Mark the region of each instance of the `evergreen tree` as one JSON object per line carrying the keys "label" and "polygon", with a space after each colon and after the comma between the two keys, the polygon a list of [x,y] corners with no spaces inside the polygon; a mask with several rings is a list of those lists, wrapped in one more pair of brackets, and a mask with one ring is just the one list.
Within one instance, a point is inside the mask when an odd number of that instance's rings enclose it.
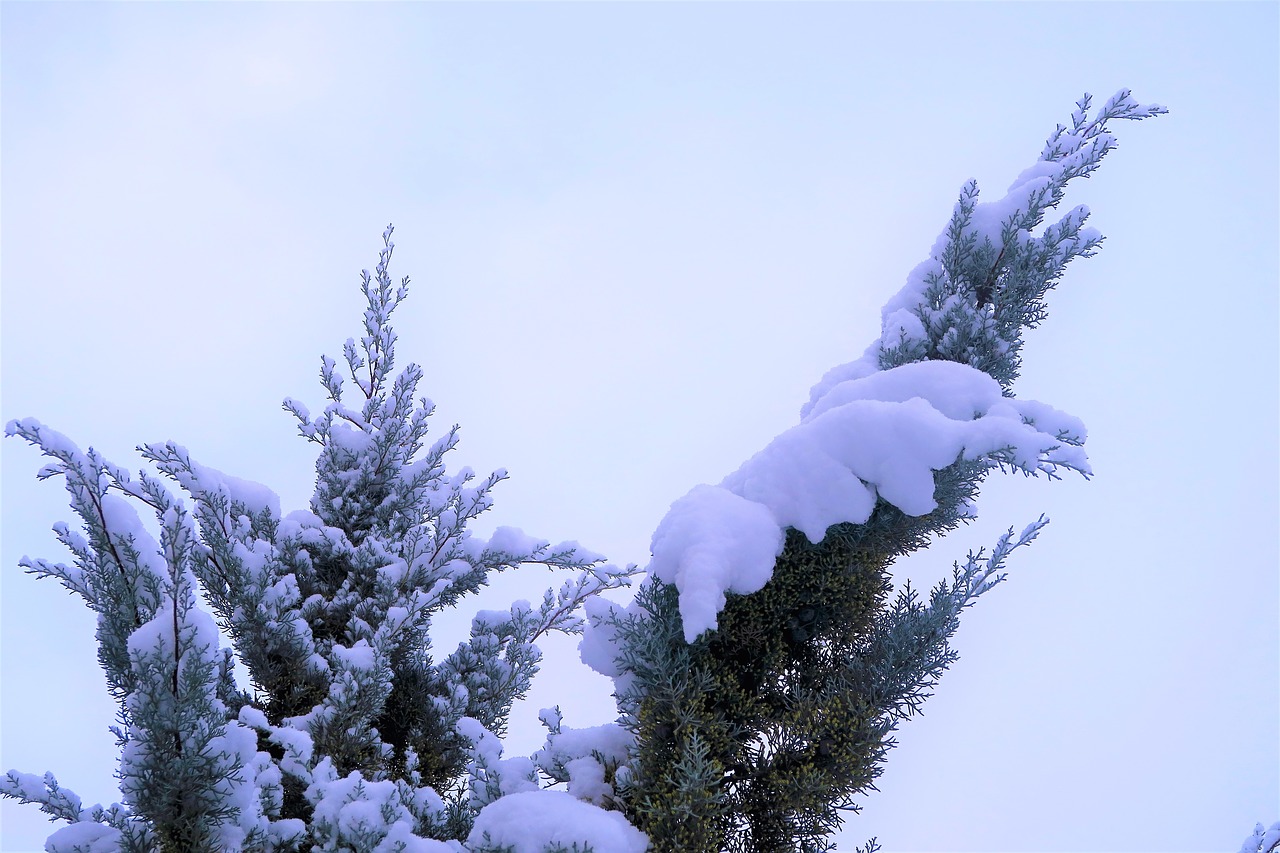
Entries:
{"label": "evergreen tree", "polygon": [[[702,487],[674,506],[663,526],[678,527],[676,553],[667,559],[661,526],[655,538],[655,561],[631,608],[602,615],[616,638],[622,719],[637,741],[624,799],[635,825],[649,833],[655,851],[813,851],[830,849],[827,839],[879,774],[896,724],[914,714],[956,655],[949,643],[963,610],[1002,579],[1008,553],[1034,540],[1046,519],[1001,537],[989,553],[973,553],[925,598],[908,585],[892,598],[891,564],[969,519],[983,478],[998,469],[1055,477],[1065,468],[1090,473],[1082,451],[1084,425],[1041,404],[1013,398],[1023,334],[1046,318],[1045,298],[1074,258],[1092,256],[1103,237],[1084,225],[1089,211],[1080,205],[1041,229],[1045,216],[1062,201],[1068,182],[1091,174],[1115,144],[1108,122],[1162,114],[1163,107],[1139,105],[1123,90],[1091,115],[1088,95],[1078,102],[1069,126],[1058,125],[1036,163],[995,203],[979,204],[976,182],[967,183],[929,260],[917,267],[883,312],[883,334],[858,361],[833,369],[815,388],[800,423],[721,483],[718,495]],[[744,585],[726,582],[709,618],[693,572],[707,558],[706,527],[732,525],[742,510],[729,504],[743,499],[768,509],[778,534],[757,556],[767,568]],[[715,555],[733,575],[750,556],[739,552]],[[895,457],[910,454],[920,466],[916,471],[895,470]],[[830,504],[831,483],[850,494]]]}
{"label": "evergreen tree", "polygon": [[[14,421],[6,427],[52,459],[39,476],[63,475],[84,535],[63,524],[54,529],[75,558],[73,566],[37,560],[22,564],[37,576],[56,577],[98,614],[99,658],[119,707],[123,804],[86,809],[53,778],[9,772],[0,793],[37,803],[52,816],[73,822],[49,839],[56,851],[381,850],[427,849],[425,839],[466,839],[475,814],[488,800],[474,782],[500,772],[479,759],[481,745],[503,733],[513,703],[526,693],[540,662],[537,639],[550,631],[581,632],[580,604],[589,596],[627,583],[635,568],[618,569],[572,542],[554,545],[503,527],[487,540],[474,537],[468,526],[490,507],[503,470],[478,479],[468,468],[449,474],[444,458],[458,443],[457,427],[427,444],[431,402],[414,396],[422,371],[412,363],[393,377],[396,339],[389,317],[408,291],[408,279],[394,286],[388,271],[393,249],[389,227],[375,272],[361,275],[367,304],[360,341],[347,340],[342,357],[359,406],[351,407],[335,360],[321,360],[328,405],[315,419],[297,400],[285,400],[302,436],[318,446],[315,491],[308,510],[281,514],[278,498],[265,487],[204,467],[176,443],[145,445],[140,453],[187,495],[190,513],[159,478],[144,472],[137,478],[34,420]],[[505,612],[483,612],[474,620],[470,639],[436,661],[430,638],[431,617],[487,585],[494,574],[531,563],[569,570],[576,574],[535,606],[520,600]],[[157,544],[132,508],[139,503],[154,511],[162,536]],[[233,659],[243,663],[251,683],[244,690],[233,679]],[[218,626],[231,638],[234,649],[219,649]],[[197,585],[214,615],[197,608]]]}
{"label": "evergreen tree", "polygon": [[[301,402],[285,400],[302,436],[317,446],[316,483],[309,510],[284,513],[270,490],[201,465],[174,443],[145,445],[140,452],[181,494],[151,472],[134,476],[32,419],[6,426],[52,459],[39,476],[63,476],[81,528],[54,527],[74,562],[23,561],[28,572],[57,579],[98,615],[99,659],[119,708],[121,804],[86,807],[52,777],[9,771],[0,790],[69,823],[49,837],[49,851],[472,851],[639,853],[643,851],[819,851],[879,774],[897,724],[915,714],[956,655],[950,644],[962,612],[1001,580],[1009,553],[1037,538],[1044,518],[968,557],[926,595],[891,583],[892,562],[972,518],[980,485],[994,471],[1089,474],[1082,423],[1045,405],[1013,396],[1024,333],[1046,318],[1045,298],[1074,258],[1091,256],[1102,240],[1079,206],[1046,225],[1072,180],[1088,176],[1115,145],[1108,123],[1163,113],[1122,91],[1093,113],[1088,95],[1001,200],[983,205],[968,183],[932,253],[884,309],[882,334],[858,360],[831,370],[815,388],[800,421],[717,486],[700,486],[675,503],[653,537],[653,563],[625,608],[598,595],[628,584],[636,568],[618,568],[571,542],[554,546],[507,527],[485,540],[469,531],[506,473],[447,472],[445,458],[458,442],[456,427],[428,444],[431,402],[414,396],[423,371],[411,364],[393,376],[396,339],[389,320],[409,284],[390,280],[391,228],[374,273],[361,276],[366,305],[361,336],[320,367],[328,403],[314,419]],[[582,659],[616,681],[618,723],[579,730],[563,725],[559,708],[542,711],[548,740],[534,756],[504,758],[501,741],[513,703],[526,694],[540,661],[537,639],[551,631],[583,632]],[[533,563],[574,574],[540,601],[477,614],[468,640],[442,658],[431,642],[432,615],[459,605],[500,572]],[[138,505],[155,513],[160,541],[139,521]]]}

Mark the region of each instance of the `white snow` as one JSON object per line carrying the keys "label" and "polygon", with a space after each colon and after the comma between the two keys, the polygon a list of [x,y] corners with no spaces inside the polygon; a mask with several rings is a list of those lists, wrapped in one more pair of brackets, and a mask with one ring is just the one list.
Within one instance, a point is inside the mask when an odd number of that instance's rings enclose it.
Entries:
{"label": "white snow", "polygon": [[914,311],[904,308],[900,308],[885,316],[882,321],[883,329],[882,340],[895,345],[900,342],[922,342],[928,340],[928,335],[923,324]]}
{"label": "white snow", "polygon": [[267,509],[273,518],[279,519],[282,515],[279,496],[268,487],[259,483],[230,475],[211,467],[194,461],[185,447],[172,442],[166,442],[163,446],[149,445],[149,449],[161,455],[173,454],[186,461],[190,467],[190,473],[179,469],[174,472],[174,478],[193,495],[198,495],[202,492],[215,493],[222,492],[233,502],[242,504],[251,514],[256,515]]}
{"label": "white snow", "polygon": [[877,339],[859,359],[830,368],[810,390],[810,399],[801,409],[801,419],[807,417],[817,403],[821,399],[834,387],[844,382],[869,376],[879,371],[878,356],[880,349],[880,343]]}
{"label": "white snow", "polygon": [[74,460],[84,460],[84,455],[76,443],[65,435],[48,427],[35,418],[13,419],[5,424],[5,436],[17,435],[20,431],[35,433],[38,437],[43,449],[52,454],[64,455],[70,457]]}
{"label": "white snow", "polygon": [[[175,644],[174,635],[174,603],[171,598],[162,604],[153,618],[133,631],[128,639],[128,650],[135,669],[140,667],[144,658],[159,651],[167,658],[172,656]],[[177,624],[186,645],[181,651],[181,661],[180,666],[184,666],[192,654],[205,659],[214,657],[219,647],[219,633],[211,615],[197,607],[191,606],[181,615]]]}
{"label": "white snow", "polygon": [[82,821],[60,828],[47,838],[45,845],[45,853],[118,853],[122,839],[122,833],[115,828],[94,822]]}
{"label": "white snow", "polygon": [[534,757],[534,761],[546,771],[551,772],[558,763],[569,773],[568,794],[600,806],[614,794],[614,788],[605,778],[606,764],[616,768],[627,761],[629,750],[634,745],[634,736],[619,724],[612,723],[586,728],[564,728],[560,731],[549,734],[546,744]]}
{"label": "white snow", "polygon": [[357,771],[338,778],[327,756],[315,767],[314,780],[304,794],[314,807],[312,822],[313,835],[322,826],[321,849],[352,849],[375,838],[382,838],[374,848],[375,853],[456,853],[457,848],[445,842],[429,840],[413,834],[414,817],[404,799],[424,811],[440,811],[443,807],[443,802],[428,789],[408,790],[404,785],[388,780],[375,781],[366,779]]}
{"label": "white snow", "polygon": [[468,772],[471,776],[470,789],[474,804],[485,804],[495,797],[500,798],[528,791],[536,791],[540,787],[534,760],[524,756],[502,759],[503,749],[501,740],[481,723],[473,718],[463,716],[457,723],[457,731],[472,742],[473,760],[469,763]]}
{"label": "white snow", "polygon": [[458,732],[472,742],[475,752],[487,762],[495,763],[501,759],[503,748],[500,739],[481,723],[473,718],[464,716],[459,719],[456,727]]}
{"label": "white snow", "polygon": [[625,691],[631,680],[631,676],[620,669],[616,660],[619,650],[617,631],[611,620],[622,617],[625,611],[624,607],[602,597],[591,597],[583,604],[586,623],[578,648],[581,661],[595,671],[614,680],[615,690],[619,695]]}
{"label": "white snow", "polygon": [[377,652],[366,640],[362,638],[349,647],[334,643],[332,650],[332,659],[350,670],[372,670],[376,668],[377,662]]}
{"label": "white snow", "polygon": [[484,609],[477,611],[472,620],[471,629],[473,635],[487,633],[491,633],[505,624],[511,621],[513,613],[527,612],[531,609],[529,603],[526,599],[513,602],[510,610],[496,610]]}
{"label": "white snow", "polygon": [[510,846],[513,853],[543,853],[544,847],[558,844],[565,847],[590,845],[595,853],[644,853],[648,845],[648,837],[631,825],[621,813],[602,809],[561,791],[542,790],[518,793],[502,797],[482,809],[467,840],[468,847],[486,843],[498,846]]}
{"label": "white snow", "polygon": [[986,374],[967,365],[946,361],[926,361],[907,364],[888,370],[842,380],[826,388],[811,402],[802,415],[802,422],[810,420],[817,415],[856,400],[873,400],[885,402],[902,402],[918,397],[925,399],[942,414],[954,419],[969,419],[982,412],[1002,398],[1001,388],[995,380]]}
{"label": "white snow", "polygon": [[365,431],[335,420],[329,425],[329,446],[348,452],[353,456],[358,456],[372,449],[375,443],[374,437]]}
{"label": "white snow", "polygon": [[[99,498],[103,521],[113,538],[131,539],[136,550],[140,567],[155,577],[164,579],[162,583],[167,582],[168,570],[160,551],[160,547],[149,531],[145,528],[134,506],[125,499],[115,494],[107,493]],[[140,579],[138,593],[143,592]]]}
{"label": "white snow", "polygon": [[[1061,175],[1062,169],[1061,161],[1038,160],[1037,162],[1022,171],[1010,184],[1006,194],[1012,194],[1029,183],[1041,179],[1048,178],[1052,179]],[[1058,138],[1068,144],[1071,138],[1071,134],[1066,134]]]}
{"label": "white snow", "polygon": [[744,498],[723,487],[700,485],[675,502],[653,535],[651,546],[653,557],[648,570],[655,577],[679,588],[681,613],[685,638],[690,643],[704,631],[715,627],[717,614],[725,607],[725,592],[749,594],[762,588],[770,578],[775,560],[782,548],[784,540],[782,528],[764,505]]}
{"label": "white snow", "polygon": [[534,554],[548,545],[546,541],[538,539],[525,533],[517,528],[506,526],[500,526],[495,529],[487,544],[487,549],[520,557]]}
{"label": "white snow", "polygon": [[413,834],[408,824],[404,822],[398,822],[393,825],[383,840],[373,849],[373,853],[461,853],[461,847],[449,843],[431,839],[427,839]]}
{"label": "white snow", "polygon": [[283,848],[288,849],[306,834],[306,825],[303,820],[294,818],[273,821],[268,826],[268,836],[276,843],[277,849]]}
{"label": "white snow", "polygon": [[549,735],[544,751],[548,754],[564,758],[574,758],[591,755],[596,752],[606,760],[618,763],[626,760],[629,748],[634,744],[634,736],[618,723],[608,723],[596,726],[580,728],[563,727],[560,732]]}
{"label": "white snow", "polygon": [[[1052,472],[1057,464],[1089,472],[1084,450],[1063,440],[1082,441],[1086,432],[1081,421],[1043,404],[1004,397],[999,382],[980,370],[950,361],[924,361],[869,373],[863,360],[830,372],[815,389],[799,423],[776,438],[717,486],[699,486],[674,503],[653,536],[650,574],[678,587],[684,635],[690,643],[703,631],[714,628],[727,593],[752,594],[768,582],[787,527],[801,530],[812,542],[820,542],[830,526],[844,522],[865,523],[880,498],[915,517],[935,510],[933,474],[962,458],[972,460],[995,454],[1028,473]],[[583,658],[604,673],[606,649],[594,646],[607,641],[589,636],[583,643]]]}
{"label": "white snow", "polygon": [[314,542],[320,538],[309,531],[323,530],[325,526],[322,520],[309,510],[293,510],[282,518],[277,530],[277,539],[282,540],[301,537],[306,533],[310,535]]}
{"label": "white snow", "polygon": [[1052,182],[1052,176],[1061,171],[1061,163],[1042,163],[1024,172],[1004,197],[999,200],[975,205],[968,233],[975,233],[980,243],[985,239],[990,241],[993,246],[1001,247],[1003,227],[1015,214],[1024,215],[1029,210],[1031,200],[1036,193],[1048,189]]}
{"label": "white snow", "polygon": [[568,760],[564,765],[570,776],[567,788],[568,794],[595,805],[604,805],[606,798],[612,797],[614,793],[613,787],[605,779],[605,766],[591,756]]}
{"label": "white snow", "polygon": [[[310,733],[289,725],[271,728],[269,737],[270,741],[284,748],[284,755],[280,762],[282,770],[305,779],[310,779],[311,775],[309,765],[312,759],[314,748]],[[243,709],[240,718],[244,719]]]}
{"label": "white snow", "polygon": [[1276,822],[1269,828],[1265,828],[1263,824],[1258,823],[1253,834],[1242,843],[1239,853],[1270,853],[1280,842],[1280,822]]}
{"label": "white snow", "polygon": [[[804,532],[812,541],[820,541],[827,527],[842,520],[869,517],[876,501],[875,490],[832,456],[829,448],[832,429],[841,426],[829,417],[806,430],[796,428],[783,433],[726,479],[722,484],[744,498],[768,509],[777,528],[794,527]],[[773,563],[771,559],[768,569],[771,574]]]}
{"label": "white snow", "polygon": [[263,807],[269,802],[274,811],[283,804],[282,774],[268,753],[257,751],[257,733],[252,728],[235,721],[227,724],[221,735],[211,740],[209,748],[211,753],[232,756],[238,770],[220,782],[221,801],[234,809],[235,820],[223,822],[219,827],[221,847],[226,850],[242,850],[245,839],[255,832],[263,833],[269,831],[269,822]]}
{"label": "white snow", "polygon": [[47,793],[44,778],[35,774],[27,773],[9,769],[6,774],[5,793],[11,796],[20,797],[32,802],[41,802]]}
{"label": "white snow", "polygon": [[588,549],[575,540],[568,540],[552,546],[549,550],[553,553],[567,553],[572,561],[581,564],[603,563],[606,557],[602,554]]}

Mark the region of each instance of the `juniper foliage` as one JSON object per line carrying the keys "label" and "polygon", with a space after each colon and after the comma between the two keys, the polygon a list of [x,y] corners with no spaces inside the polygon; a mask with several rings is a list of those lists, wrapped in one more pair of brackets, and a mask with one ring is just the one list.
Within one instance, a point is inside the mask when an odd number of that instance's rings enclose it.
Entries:
{"label": "juniper foliage", "polygon": [[[7,428],[52,458],[40,477],[63,476],[85,535],[61,523],[54,531],[76,560],[70,566],[36,559],[22,564],[31,574],[57,579],[98,614],[99,658],[119,707],[123,805],[86,809],[52,777],[9,772],[0,793],[39,805],[54,818],[101,823],[108,842],[125,851],[372,849],[398,833],[437,839],[465,838],[483,800],[474,799],[470,784],[476,740],[462,735],[459,723],[469,717],[482,733],[503,734],[513,702],[525,695],[541,661],[536,641],[549,632],[581,632],[580,604],[591,595],[626,584],[634,569],[618,569],[572,542],[554,546],[505,527],[488,540],[473,537],[469,526],[492,505],[492,491],[507,475],[500,470],[479,479],[467,468],[449,474],[444,458],[458,444],[457,426],[427,444],[432,403],[414,396],[423,371],[412,363],[393,376],[396,339],[389,317],[408,291],[408,279],[394,286],[388,271],[394,247],[389,226],[375,271],[362,273],[363,335],[343,346],[344,371],[357,392],[351,396],[335,360],[323,357],[320,376],[329,401],[316,418],[298,400],[285,400],[302,436],[317,445],[316,484],[309,510],[282,516],[274,494],[204,466],[174,442],[141,446],[141,455],[184,491],[191,512],[161,479],[144,471],[137,477],[34,420],[13,421]],[[430,635],[431,617],[484,587],[495,574],[535,563],[576,574],[534,607],[525,602],[476,618],[468,641],[436,661]],[[214,622],[196,606],[198,586],[249,675],[247,689],[234,684],[232,648],[220,650]],[[359,802],[372,802],[389,819],[360,830],[340,813]],[[153,510],[162,532],[158,544],[139,521],[134,504]]]}
{"label": "juniper foliage", "polygon": [[[814,543],[792,528],[769,582],[758,593],[730,597],[716,628],[689,645],[681,634],[676,589],[652,577],[641,586],[632,613],[608,616],[621,641],[620,667],[631,679],[620,703],[626,725],[635,733],[637,758],[624,802],[634,823],[650,835],[654,850],[749,853],[828,850],[845,814],[855,811],[854,796],[874,788],[898,723],[916,713],[956,654],[950,643],[962,612],[1003,578],[1002,568],[1010,552],[1033,541],[1047,520],[1040,518],[1015,537],[1011,529],[988,553],[974,552],[925,598],[908,585],[892,597],[891,564],[969,519],[983,478],[1012,463],[1010,455],[1000,450],[974,462],[961,459],[935,473],[935,511],[911,517],[881,497],[866,524],[836,524]],[[1079,206],[1035,234],[1049,212],[1061,203],[1068,182],[1090,175],[1115,144],[1108,122],[1157,116],[1164,108],[1137,104],[1126,89],[1091,115],[1088,95],[1078,101],[1069,126],[1058,125],[1035,165],[1021,176],[994,214],[979,208],[976,182],[966,183],[933,257],[912,275],[919,282],[886,307],[886,334],[868,352],[882,370],[924,360],[954,361],[974,367],[998,380],[1008,396],[1018,373],[1023,334],[1046,318],[1044,300],[1072,260],[1093,254],[1103,237],[1084,226],[1089,212]],[[894,322],[893,310],[907,313],[919,323]],[[1081,437],[1062,434],[1063,443],[1080,443]]]}
{"label": "juniper foliage", "polygon": [[[1009,554],[1037,538],[1044,517],[959,562],[927,595],[892,581],[893,562],[969,520],[983,479],[999,469],[1057,476],[1071,456],[1028,464],[1011,446],[959,457],[932,472],[934,510],[913,516],[881,495],[865,521],[836,523],[817,535],[788,527],[767,583],[751,594],[729,594],[714,628],[689,641],[677,584],[648,576],[630,607],[596,606],[598,594],[626,585],[637,570],[612,566],[571,542],[555,546],[505,527],[486,540],[470,532],[506,473],[449,472],[444,461],[458,443],[456,426],[429,442],[431,401],[415,397],[423,371],[411,364],[393,375],[397,338],[389,319],[409,289],[389,276],[393,246],[388,226],[376,269],[360,278],[366,304],[361,335],[320,365],[327,403],[316,418],[296,399],[283,403],[319,454],[310,509],[285,515],[269,490],[205,467],[172,441],[138,448],[159,474],[131,474],[34,420],[13,421],[6,428],[51,458],[39,477],[63,476],[80,529],[53,528],[74,561],[23,560],[27,572],[56,579],[97,614],[98,658],[118,707],[122,804],[87,807],[53,777],[8,771],[0,794],[38,805],[52,819],[68,823],[48,840],[50,853],[169,853],[173,851],[543,851],[756,853],[832,851],[831,836],[880,774],[898,724],[916,714],[956,655],[951,642],[963,611],[1000,581]],[[986,374],[1012,399],[1025,332],[1045,320],[1045,298],[1074,258],[1091,256],[1101,242],[1081,206],[1044,225],[1072,180],[1090,175],[1115,144],[1107,123],[1160,114],[1122,91],[1093,113],[1087,95],[1001,202],[980,206],[976,184],[965,185],[938,245],[885,310],[883,333],[863,357],[858,376],[921,362],[953,361]],[[584,608],[615,660],[619,723],[589,731],[562,726],[558,708],[542,712],[548,744],[533,757],[503,758],[501,740],[514,702],[526,693],[540,663],[536,640],[551,631],[581,633]],[[461,604],[499,573],[534,563],[574,574],[539,603],[477,614],[469,639],[441,658],[431,639],[432,616]],[[595,828],[562,827],[512,841],[506,804],[553,785]],[[158,542],[136,515],[139,506],[155,515]],[[1055,441],[1078,446],[1084,436],[1062,429]],[[841,380],[839,367],[818,388]]]}

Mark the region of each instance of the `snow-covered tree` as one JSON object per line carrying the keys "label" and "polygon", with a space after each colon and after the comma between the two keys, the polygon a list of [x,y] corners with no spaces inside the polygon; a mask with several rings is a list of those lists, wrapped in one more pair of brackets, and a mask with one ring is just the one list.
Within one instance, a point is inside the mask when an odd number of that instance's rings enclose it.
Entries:
{"label": "snow-covered tree", "polygon": [[[1087,95],[1002,199],[980,204],[976,184],[966,184],[942,236],[883,311],[882,333],[856,361],[834,368],[815,386],[798,422],[718,484],[698,486],[674,503],[654,534],[648,573],[626,606],[601,596],[636,576],[572,542],[554,545],[507,527],[484,539],[469,530],[506,474],[445,469],[458,429],[427,442],[432,404],[414,396],[423,372],[412,363],[394,375],[396,336],[389,319],[409,287],[390,278],[391,228],[374,273],[363,273],[364,331],[320,366],[327,402],[318,417],[291,398],[284,405],[319,452],[310,508],[285,514],[268,488],[210,469],[173,442],[139,448],[156,472],[134,475],[30,418],[6,426],[51,459],[39,476],[63,475],[80,527],[54,526],[72,564],[23,559],[29,573],[56,578],[96,613],[100,660],[119,710],[121,804],[87,807],[52,776],[8,771],[0,793],[36,805],[63,825],[47,841],[51,853],[126,851],[471,851],[475,853],[830,850],[829,837],[880,773],[896,725],[914,714],[956,656],[950,643],[962,612],[1000,581],[1010,552],[1033,541],[1047,522],[1042,517],[962,561],[926,595],[906,585],[894,594],[891,564],[973,517],[980,484],[995,471],[1089,475],[1083,423],[1049,406],[1014,396],[1024,332],[1046,318],[1045,298],[1074,258],[1091,256],[1102,240],[1079,205],[1046,224],[1073,179],[1088,176],[1115,145],[1108,123],[1163,113],[1122,91],[1093,112]],[[542,711],[547,743],[531,757],[503,757],[507,718],[538,670],[541,635],[584,630],[582,660],[615,681],[617,723],[578,730],[563,724],[560,707]],[[477,593],[497,573],[533,564],[563,569],[572,576],[537,602],[476,614],[469,639],[445,655],[431,644],[432,617]]]}
{"label": "snow-covered tree", "polygon": [[1257,824],[1253,833],[1242,844],[1239,853],[1275,853],[1280,850],[1280,822],[1276,822],[1269,828],[1264,827],[1261,823]]}
{"label": "snow-covered tree", "polygon": [[[350,393],[334,359],[323,358],[320,375],[329,401],[314,419],[301,402],[285,400],[304,438],[317,444],[316,485],[309,509],[282,514],[277,496],[263,486],[209,469],[173,442],[140,447],[141,454],[184,492],[191,509],[152,473],[131,474],[34,420],[12,421],[6,430],[27,440],[52,460],[39,476],[64,475],[83,533],[61,524],[54,530],[75,558],[72,565],[23,560],[30,573],[58,579],[98,614],[99,658],[119,707],[123,805],[87,808],[52,777],[9,772],[0,790],[72,823],[50,838],[50,850],[194,851],[201,850],[448,850],[442,839],[466,839],[478,809],[503,792],[538,787],[532,762],[498,789],[504,765],[491,759],[514,702],[525,694],[540,662],[537,639],[550,631],[581,632],[580,604],[596,593],[626,584],[636,569],[618,569],[570,541],[555,546],[508,527],[483,540],[468,528],[489,506],[503,470],[478,478],[467,468],[449,474],[444,459],[458,442],[456,427],[427,444],[432,403],[414,396],[423,371],[411,364],[393,376],[396,339],[389,317],[407,293],[408,280],[394,286],[388,271],[393,249],[389,227],[375,273],[361,276],[367,304],[361,339],[347,341],[342,354]],[[487,585],[495,573],[535,563],[572,571],[574,576],[535,605],[518,600],[506,611],[477,614],[468,641],[433,660],[431,617]],[[133,509],[140,504],[154,512],[160,531],[158,544]],[[243,663],[249,684],[236,684],[233,662]],[[213,614],[199,609],[198,588]],[[219,626],[233,646],[220,648]]]}

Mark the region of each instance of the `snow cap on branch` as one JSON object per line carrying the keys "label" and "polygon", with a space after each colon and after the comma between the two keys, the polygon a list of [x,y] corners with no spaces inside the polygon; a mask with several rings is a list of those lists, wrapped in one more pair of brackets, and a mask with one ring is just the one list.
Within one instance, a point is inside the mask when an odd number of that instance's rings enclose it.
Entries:
{"label": "snow cap on branch", "polygon": [[511,853],[542,853],[549,848],[569,849],[574,844],[580,850],[591,849],[596,853],[643,853],[648,847],[648,838],[628,822],[620,812],[605,810],[560,791],[543,790],[523,792],[503,797],[486,806],[477,817],[467,843],[468,848],[475,851],[507,850]]}
{"label": "snow cap on branch", "polygon": [[[1044,319],[1044,298],[1072,258],[1091,255],[1102,236],[1083,226],[1088,210],[1078,206],[1034,237],[1047,212],[1059,205],[1071,180],[1089,175],[1116,143],[1106,128],[1110,119],[1141,119],[1166,112],[1160,105],[1140,105],[1123,89],[1090,118],[1088,94],[1077,103],[1070,130],[1059,124],[1034,165],[1020,173],[1001,200],[979,204],[976,182],[965,185],[951,219],[924,262],[911,272],[905,285],[882,309],[882,332],[858,360],[831,369],[813,389],[797,426],[785,431],[716,487],[699,486],[673,505],[653,536],[651,575],[677,587],[686,641],[714,627],[727,593],[750,594],[768,583],[787,528],[796,528],[817,544],[833,524],[867,522],[880,500],[913,517],[936,511],[934,474],[960,461],[1054,477],[1062,469],[1091,473],[1082,446],[1087,433],[1081,421],[1038,402],[1014,400],[1010,388],[1018,373],[1022,332]],[[952,520],[972,514],[968,504],[942,508]]]}
{"label": "snow cap on branch", "polygon": [[678,587],[686,641],[714,627],[727,593],[750,594],[768,582],[787,527],[796,528],[817,544],[833,524],[866,522],[880,499],[915,517],[935,511],[934,473],[960,460],[993,460],[1029,474],[1055,475],[1059,467],[1090,473],[1082,447],[1085,429],[1079,420],[1040,403],[1004,397],[995,379],[967,365],[942,360],[908,364],[837,384],[813,401],[801,423],[781,434],[716,487],[700,485],[673,505],[653,536],[651,574]]}

